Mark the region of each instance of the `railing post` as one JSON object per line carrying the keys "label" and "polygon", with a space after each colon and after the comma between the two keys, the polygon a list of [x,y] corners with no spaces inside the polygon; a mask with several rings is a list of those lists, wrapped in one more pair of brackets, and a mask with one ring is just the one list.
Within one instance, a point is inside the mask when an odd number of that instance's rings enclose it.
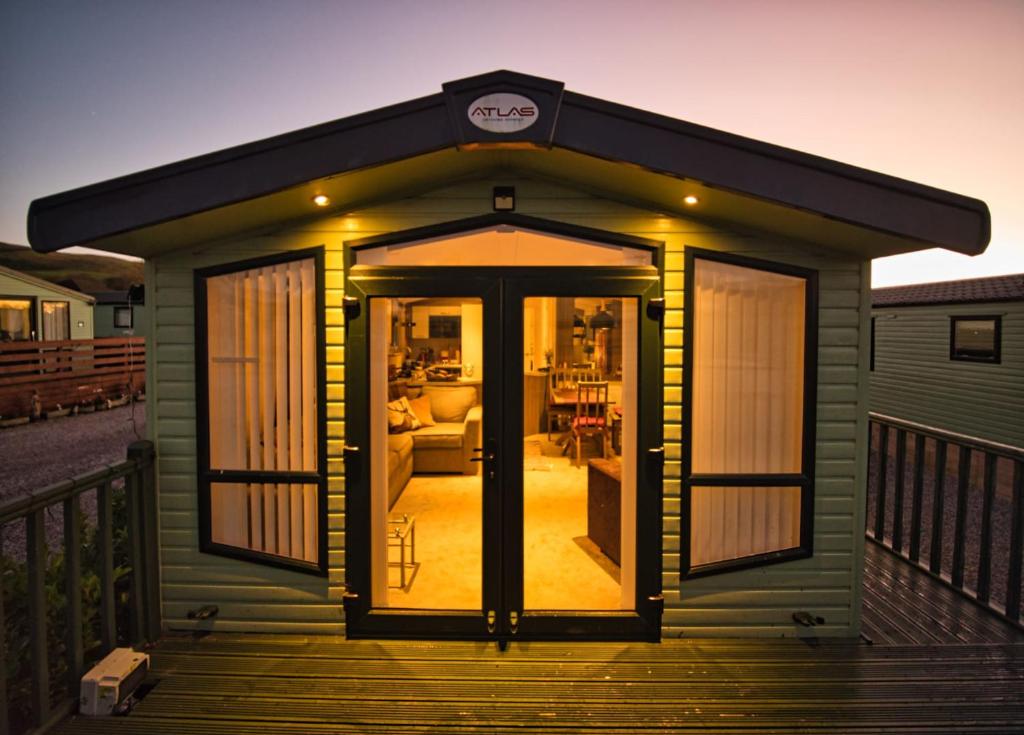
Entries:
{"label": "railing post", "polygon": [[141,483],[139,468],[135,467],[125,478],[125,493],[131,575],[129,627],[129,638],[134,646],[143,642],[145,626],[144,618],[145,602],[143,598],[143,578],[145,574],[143,556],[142,519],[139,496]]}
{"label": "railing post", "polygon": [[1020,620],[1022,563],[1022,558],[1024,542],[1024,462],[1014,461],[1012,496],[1012,507],[1009,556],[1009,565],[1007,579],[1006,602],[1005,608],[1007,617],[1012,621],[1016,622]]}
{"label": "railing post", "polygon": [[914,439],[914,459],[912,475],[912,489],[913,497],[911,515],[911,532],[909,556],[910,560],[915,563],[919,562],[921,535],[923,491],[923,472],[925,445],[925,439],[922,434],[916,433]]}
{"label": "railing post", "polygon": [[934,481],[932,503],[932,521],[929,560],[929,568],[932,573],[938,575],[941,571],[944,512],[946,462],[947,452],[947,442],[939,439],[936,443],[935,456]]}
{"label": "railing post", "polygon": [[971,466],[971,448],[961,445],[958,460],[957,507],[955,523],[951,583],[956,589],[962,589],[963,585],[965,554],[964,548],[966,527],[967,499]]}
{"label": "railing post", "polygon": [[46,556],[44,511],[39,508],[26,517],[28,603],[30,638],[31,695],[33,722],[36,726],[41,726],[49,719],[49,670],[47,644],[47,617],[45,580],[47,563]]}
{"label": "railing post", "polygon": [[[7,664],[6,660],[7,650],[6,644],[0,640],[0,735],[8,735],[9,729],[8,699],[6,681]],[[3,585],[0,583],[0,636],[6,635],[6,624],[4,610]]]}
{"label": "railing post", "polygon": [[65,500],[63,504],[64,524],[65,588],[67,615],[67,626],[65,642],[67,649],[68,683],[69,691],[73,697],[78,690],[80,678],[84,672],[81,585],[81,562],[80,505],[78,495]]}
{"label": "railing post", "polygon": [[108,653],[116,647],[117,642],[115,604],[112,528],[113,523],[111,482],[106,480],[97,489],[97,535],[99,575],[101,598],[101,638],[103,653]]}
{"label": "railing post", "polygon": [[884,536],[886,509],[886,490],[888,455],[888,426],[884,424],[878,424],[879,443],[876,488],[876,505],[874,531],[874,538],[879,541],[884,541]]}
{"label": "railing post", "polygon": [[896,443],[896,462],[894,484],[894,496],[892,542],[893,549],[897,552],[902,552],[903,540],[903,509],[905,477],[906,431],[898,428]]}
{"label": "railing post", "polygon": [[128,458],[135,461],[138,467],[139,485],[138,502],[140,517],[142,560],[144,571],[142,578],[145,615],[144,633],[147,640],[154,641],[159,637],[161,630],[159,544],[158,532],[156,479],[154,446],[151,441],[141,440],[131,444],[128,449]]}

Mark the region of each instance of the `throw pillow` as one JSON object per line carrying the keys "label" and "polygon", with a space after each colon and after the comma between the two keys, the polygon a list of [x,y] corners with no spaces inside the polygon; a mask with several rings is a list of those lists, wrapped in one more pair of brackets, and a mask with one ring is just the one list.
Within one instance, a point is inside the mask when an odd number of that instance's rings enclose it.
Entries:
{"label": "throw pillow", "polygon": [[413,412],[410,404],[408,398],[402,397],[400,399],[387,403],[388,423],[388,429],[390,433],[401,433],[407,431],[414,430],[420,427],[421,423]]}
{"label": "throw pillow", "polygon": [[424,395],[410,400],[406,398],[414,415],[418,418],[422,426],[434,426],[436,423],[431,412],[431,406],[429,396]]}

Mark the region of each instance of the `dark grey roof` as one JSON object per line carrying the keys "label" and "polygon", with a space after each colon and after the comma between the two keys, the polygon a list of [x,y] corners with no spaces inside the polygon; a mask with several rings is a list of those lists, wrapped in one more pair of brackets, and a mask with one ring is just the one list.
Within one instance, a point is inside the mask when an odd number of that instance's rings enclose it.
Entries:
{"label": "dark grey roof", "polygon": [[872,306],[905,306],[935,304],[970,303],[979,303],[1024,300],[1024,273],[1018,274],[882,288],[872,290]]}
{"label": "dark grey roof", "polygon": [[[989,208],[979,200],[815,156],[564,90],[563,83],[504,70],[444,84],[440,93],[35,200],[29,208],[28,229],[31,246],[42,253],[83,244],[270,195],[309,182],[448,149],[471,150],[499,146],[508,151],[562,149],[739,194],[930,246],[937,246],[972,255],[983,252],[990,238]],[[522,94],[538,105],[538,123],[512,135],[495,133],[470,125],[466,112],[473,101],[494,93]]]}

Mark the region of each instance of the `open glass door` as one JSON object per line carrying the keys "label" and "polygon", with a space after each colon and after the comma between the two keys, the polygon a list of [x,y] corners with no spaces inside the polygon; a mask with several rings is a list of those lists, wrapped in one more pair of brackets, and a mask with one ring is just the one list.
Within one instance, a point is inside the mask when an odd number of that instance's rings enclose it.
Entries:
{"label": "open glass door", "polygon": [[349,576],[361,580],[359,598],[345,605],[351,634],[488,636],[497,623],[496,613],[489,624],[487,612],[499,606],[497,572],[500,532],[496,469],[497,455],[494,423],[499,412],[500,360],[494,356],[500,340],[498,285],[493,279],[422,278],[414,277],[378,278],[352,282],[349,293],[361,293],[359,316],[349,320],[348,352],[366,373],[365,393],[355,386],[348,402],[350,409],[346,471],[348,519],[361,519],[348,525],[346,546],[370,550],[365,562],[349,568]]}
{"label": "open glass door", "polygon": [[595,273],[583,283],[542,274],[509,280],[505,290],[506,364],[519,366],[521,395],[506,397],[506,409],[517,414],[517,436],[507,436],[508,469],[506,494],[508,598],[517,633],[529,637],[654,637],[660,622],[660,580],[652,578],[659,528],[660,440],[659,417],[648,412],[658,402],[658,322],[646,315],[646,306],[655,294],[656,283]]}
{"label": "open glass door", "polygon": [[661,627],[661,464],[659,275],[651,253],[633,241],[593,243],[581,231],[562,237],[501,226],[482,230],[474,219],[475,230],[411,242],[395,237],[354,245],[346,283],[345,462],[346,627],[351,637],[564,638],[657,639]]}

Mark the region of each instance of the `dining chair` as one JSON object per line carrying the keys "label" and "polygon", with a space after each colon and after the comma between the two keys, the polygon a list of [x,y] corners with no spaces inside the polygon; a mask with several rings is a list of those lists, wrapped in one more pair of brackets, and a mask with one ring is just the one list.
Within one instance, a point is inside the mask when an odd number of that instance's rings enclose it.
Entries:
{"label": "dining chair", "polygon": [[551,440],[552,425],[559,425],[562,418],[569,419],[575,414],[575,408],[571,403],[559,402],[556,398],[558,391],[566,389],[570,383],[570,371],[566,368],[552,368],[548,376],[546,401],[547,417],[547,439]]}
{"label": "dining chair", "polygon": [[575,413],[572,423],[572,438],[575,445],[575,465],[580,466],[582,457],[581,444],[584,437],[600,436],[602,457],[607,457],[607,446],[609,439],[609,430],[607,414],[608,404],[608,381],[582,381],[577,384],[577,397]]}

